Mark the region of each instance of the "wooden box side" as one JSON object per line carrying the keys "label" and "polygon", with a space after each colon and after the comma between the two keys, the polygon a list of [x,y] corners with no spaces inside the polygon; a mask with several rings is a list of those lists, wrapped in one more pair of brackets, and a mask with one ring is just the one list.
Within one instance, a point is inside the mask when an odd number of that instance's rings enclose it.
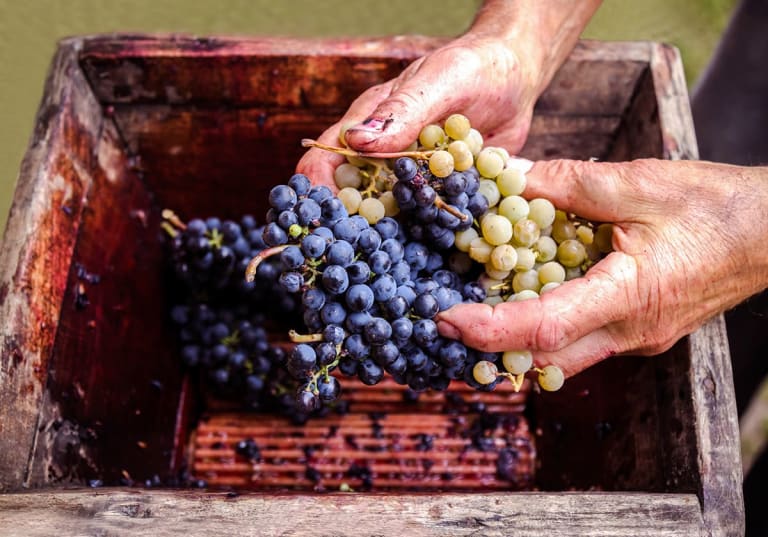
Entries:
{"label": "wooden box side", "polygon": [[[98,167],[98,156],[92,152],[102,124],[99,106],[79,72],[75,47],[66,46],[59,49],[52,63],[29,148],[22,163],[7,225],[0,250],[0,313],[2,337],[0,341],[0,490],[18,488],[26,483],[30,458],[37,436],[39,410],[43,399],[73,251],[86,202],[85,198],[92,181],[91,170]],[[80,78],[82,84],[72,84]]]}

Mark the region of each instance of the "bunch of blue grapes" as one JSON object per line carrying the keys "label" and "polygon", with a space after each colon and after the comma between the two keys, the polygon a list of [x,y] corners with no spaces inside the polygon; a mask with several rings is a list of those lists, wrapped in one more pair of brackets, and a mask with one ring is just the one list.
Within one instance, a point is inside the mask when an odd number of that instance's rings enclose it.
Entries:
{"label": "bunch of blue grapes", "polygon": [[247,282],[243,275],[250,260],[268,247],[262,239],[266,225],[259,225],[251,215],[245,215],[238,221],[215,218],[194,218],[185,223],[170,211],[165,211],[163,226],[170,237],[170,256],[174,305],[171,310],[171,318],[176,327],[180,343],[181,361],[186,370],[198,376],[204,391],[217,398],[227,400],[249,409],[268,409],[288,414],[300,422],[309,416],[295,405],[296,382],[285,370],[286,353],[280,345],[271,343],[267,335],[276,327],[300,323],[299,298],[279,286],[278,280],[285,268],[279,258],[270,258],[260,265],[255,280]]}
{"label": "bunch of blue grapes", "polygon": [[440,337],[434,319],[437,313],[465,301],[478,302],[486,298],[482,286],[461,276],[447,266],[445,245],[413,240],[395,218],[383,217],[372,224],[361,215],[349,215],[343,203],[326,186],[312,186],[305,176],[296,173],[286,184],[274,187],[269,194],[270,207],[262,238],[269,248],[255,258],[247,272],[249,281],[256,279],[262,262],[277,256],[284,268],[277,281],[284,290],[301,297],[305,334],[293,333],[291,339],[296,343],[285,362],[286,370],[300,383],[296,395],[297,408],[310,412],[338,399],[341,391],[336,373],[356,377],[365,385],[376,385],[386,375],[416,391],[430,389],[445,390],[453,379],[467,379],[471,384],[471,368],[481,357],[461,343]]}

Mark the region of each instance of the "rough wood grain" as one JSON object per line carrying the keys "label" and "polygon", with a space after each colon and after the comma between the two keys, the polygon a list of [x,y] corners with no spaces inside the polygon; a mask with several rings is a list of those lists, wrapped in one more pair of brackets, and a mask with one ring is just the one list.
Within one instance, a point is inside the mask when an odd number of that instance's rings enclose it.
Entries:
{"label": "rough wood grain", "polygon": [[39,414],[73,250],[85,203],[85,194],[92,180],[89,172],[94,158],[92,152],[101,124],[99,108],[78,68],[76,46],[68,45],[60,48],[51,66],[30,147],[23,161],[7,225],[0,248],[0,437],[0,490],[19,487],[26,479],[29,459],[34,445]]}
{"label": "rough wood grain", "polygon": [[191,491],[83,490],[0,496],[0,534],[11,536],[40,537],[55,534],[63,537],[87,535],[129,535],[159,537],[174,535],[283,536],[321,536],[354,537],[392,535],[415,537],[501,536],[538,537],[601,535],[636,537],[648,536],[693,537],[704,535],[698,500],[694,494],[538,493],[376,495],[351,494],[315,495],[251,495],[231,496]]}
{"label": "rough wood grain", "polygon": [[[702,488],[699,492],[706,527],[709,535],[744,535],[744,513],[739,445],[739,432],[730,356],[724,318],[720,315],[689,336],[690,375],[691,397],[699,455],[698,460]],[[686,85],[679,53],[674,47],[657,44],[652,49],[651,68],[660,115],[660,123],[665,159],[697,159],[698,152]]]}

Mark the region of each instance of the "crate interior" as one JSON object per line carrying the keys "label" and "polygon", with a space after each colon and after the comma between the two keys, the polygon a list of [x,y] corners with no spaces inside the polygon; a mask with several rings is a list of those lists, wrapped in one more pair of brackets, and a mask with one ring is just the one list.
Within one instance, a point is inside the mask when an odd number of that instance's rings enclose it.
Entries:
{"label": "crate interior", "polygon": [[[300,138],[314,137],[336,120],[363,89],[392,77],[432,44],[418,40],[385,42],[378,47],[342,47],[337,43],[318,43],[308,52],[306,44],[260,42],[244,47],[233,42],[206,40],[162,41],[103,38],[87,41],[78,59],[102,122],[97,149],[89,153],[99,171],[79,210],[81,217],[50,367],[43,420],[51,445],[37,447],[30,481],[44,483],[100,478],[108,483],[172,475],[185,464],[188,436],[206,407],[179,367],[178,347],[168,315],[169,301],[164,273],[160,210],[171,207],[184,218],[213,215],[235,218],[245,213],[264,215],[266,195],[271,186],[287,180],[302,153]],[[546,490],[611,490],[695,493],[699,489],[692,415],[687,347],[683,341],[659,358],[614,357],[569,380],[560,393],[530,396],[526,415],[536,440],[535,488]],[[663,155],[654,85],[647,62],[614,54],[599,58],[578,57],[564,66],[537,106],[529,140],[521,155],[532,159],[559,158],[618,160]]]}

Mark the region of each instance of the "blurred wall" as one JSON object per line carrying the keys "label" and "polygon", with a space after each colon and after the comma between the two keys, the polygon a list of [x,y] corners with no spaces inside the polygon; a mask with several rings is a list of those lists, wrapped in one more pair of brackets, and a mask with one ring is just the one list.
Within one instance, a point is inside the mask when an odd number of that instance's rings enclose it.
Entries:
{"label": "blurred wall", "polygon": [[[47,69],[58,39],[65,36],[109,32],[179,32],[197,34],[326,36],[403,34],[454,35],[465,30],[482,0],[388,0],[282,0],[23,0],[0,0],[0,107],[2,122],[0,130],[0,228],[4,228],[20,163],[29,140]],[[681,48],[689,82],[693,82],[710,55],[735,0],[645,0],[641,2],[606,0],[585,33],[585,37],[616,40],[653,40],[670,42]]]}

